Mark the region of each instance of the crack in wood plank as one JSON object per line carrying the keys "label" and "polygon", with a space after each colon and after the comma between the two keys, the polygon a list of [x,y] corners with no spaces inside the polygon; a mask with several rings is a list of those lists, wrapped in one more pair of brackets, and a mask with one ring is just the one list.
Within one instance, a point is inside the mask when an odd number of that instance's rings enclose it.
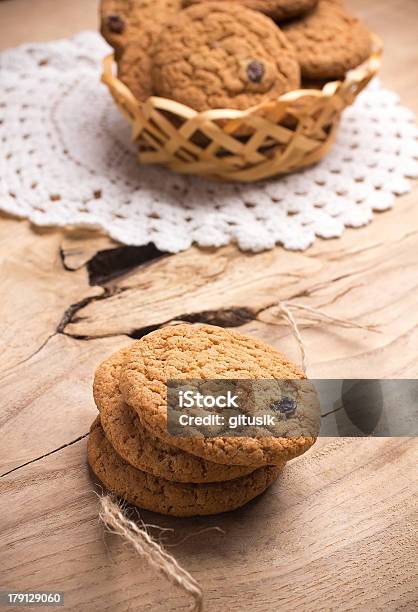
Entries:
{"label": "crack in wood plank", "polygon": [[145,267],[154,261],[171,255],[167,253],[159,250],[153,243],[147,245],[138,247],[130,246],[121,246],[116,248],[99,251],[88,261],[86,265],[89,276],[89,281],[90,285],[103,285],[127,273],[131,270],[135,268]]}
{"label": "crack in wood plank", "polygon": [[[373,249],[356,249],[362,253],[348,258],[343,267],[341,263],[330,265],[326,258],[292,254],[280,251],[236,257],[236,253],[228,247],[208,256],[195,248],[167,259],[154,262],[145,270],[133,270],[130,274],[120,277],[113,287],[114,292],[96,308],[92,303],[82,309],[82,319],[68,322],[65,332],[78,337],[102,337],[104,326],[108,337],[110,333],[140,336],[143,329],[153,329],[174,319],[206,320],[206,313],[220,313],[219,320],[224,319],[224,311],[246,308],[249,314],[241,323],[245,324],[253,318],[253,314],[269,307],[272,302],[272,295],[287,301],[298,298],[317,298],[322,291],[330,297],[324,303],[332,305],[354,284],[345,282],[357,278],[366,286],[374,276],[383,276],[390,270],[391,262],[385,255],[389,247],[397,264],[402,261],[403,268],[416,265],[412,254],[415,247],[414,232],[408,231],[409,238],[392,237],[391,245],[378,241],[373,243]],[[366,229],[372,236],[381,233],[378,228],[370,226]],[[248,275],[245,269],[247,264],[252,273]],[[368,303],[363,299],[355,306]],[[400,210],[400,217],[408,213]],[[185,287],[179,293],[178,286]],[[207,307],[202,310],[202,301]],[[354,239],[346,242],[355,244]]]}
{"label": "crack in wood plank", "polygon": [[0,412],[0,426],[2,437],[0,459],[0,473],[5,473],[14,468],[63,446],[86,432],[97,414],[97,410],[92,395],[92,379],[95,368],[110,353],[125,346],[130,341],[126,336],[114,337],[110,340],[96,339],[84,343],[60,333],[55,333],[45,345],[21,365],[10,369],[1,376],[2,396],[2,408]]}
{"label": "crack in wood plank", "polygon": [[15,369],[28,362],[40,352],[56,334],[58,332],[54,332],[43,341],[39,347],[38,347],[31,353],[22,359],[22,360],[15,363],[11,366],[10,367],[6,367],[3,369],[4,373],[8,373],[7,372]]}
{"label": "crack in wood plank", "polygon": [[[123,332],[131,338],[137,339],[175,320],[193,323],[203,323],[215,325],[222,327],[239,327],[255,319],[264,312],[278,305],[277,301],[261,306],[257,309],[242,305],[235,305],[228,308],[222,308],[177,314],[175,313],[168,319]],[[83,320],[83,317],[74,317],[77,313],[92,302],[106,300],[129,290],[129,288],[115,288],[111,291],[106,291],[103,295],[87,298],[69,307],[65,312],[57,331],[75,338],[86,340],[92,338],[111,337],[112,334],[96,335],[92,336],[68,333],[65,328],[69,325]],[[288,295],[284,300],[288,301],[303,297],[309,297],[331,284],[369,271],[374,266],[369,266],[354,272],[330,278],[328,282],[320,283],[308,289]],[[330,305],[354,289],[363,285],[357,284],[343,290],[324,305]],[[179,293],[177,297],[185,296],[186,288],[184,292]]]}
{"label": "crack in wood plank", "polygon": [[67,324],[76,320],[81,320],[81,318],[77,319],[75,316],[77,312],[89,304],[93,301],[97,299],[105,299],[107,296],[105,291],[102,295],[96,296],[86,297],[75,303],[66,308],[63,314],[61,319],[56,328],[56,333],[65,333],[65,328]]}
{"label": "crack in wood plank", "polygon": [[0,479],[22,468],[41,460],[62,450],[80,441],[88,436],[90,432],[88,432],[80,436],[79,436],[73,440],[58,447],[35,458],[29,460],[1,474],[0,475]]}

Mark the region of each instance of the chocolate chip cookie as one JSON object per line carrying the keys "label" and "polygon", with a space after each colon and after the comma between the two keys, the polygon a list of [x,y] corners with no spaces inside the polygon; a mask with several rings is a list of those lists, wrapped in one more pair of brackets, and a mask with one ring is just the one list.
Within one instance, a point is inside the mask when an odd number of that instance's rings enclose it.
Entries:
{"label": "chocolate chip cookie", "polygon": [[101,28],[101,32],[103,36],[116,51],[121,54],[128,44],[136,41],[141,34],[142,29],[147,22],[156,24],[158,23],[162,24],[172,15],[181,9],[181,0],[101,0],[100,8]]}
{"label": "chocolate chip cookie", "polygon": [[121,367],[128,355],[131,347],[119,351],[103,362],[96,371],[93,389],[94,397],[100,413],[101,423],[106,436],[118,454],[127,462],[138,469],[170,481],[198,483],[216,482],[230,480],[247,474],[253,471],[253,467],[223,465],[211,462],[185,452],[176,447],[170,446],[155,436],[141,424],[138,414],[124,402],[119,387],[119,382]]}
{"label": "chocolate chip cookie", "polygon": [[280,467],[270,466],[260,468],[250,474],[225,483],[191,484],[171,482],[135,468],[124,461],[115,451],[105,436],[98,417],[91,427],[88,443],[88,461],[94,473],[104,486],[130,503],[147,510],[168,515],[185,517],[214,514],[233,510],[239,508],[265,491],[275,480],[280,472]]}
{"label": "chocolate chip cookie", "polygon": [[366,26],[358,19],[350,14],[334,0],[320,0],[318,6],[306,16],[283,25],[283,30],[295,49],[301,66],[303,78],[312,79],[336,79],[343,78],[348,70],[356,67],[368,58],[372,49],[371,35]]}
{"label": "chocolate chip cookie", "polygon": [[[247,7],[253,10],[261,12],[278,21],[284,20],[304,14],[307,11],[311,9],[317,4],[318,0],[232,0],[232,1]],[[210,1],[220,1],[218,0],[183,0],[183,6],[187,7],[192,5]],[[231,0],[221,0],[229,3]]]}
{"label": "chocolate chip cookie", "polygon": [[228,465],[256,466],[282,463],[305,452],[314,443],[315,438],[310,436],[280,437],[236,437],[190,438],[170,435],[167,430],[167,381],[171,379],[306,379],[302,371],[276,350],[253,338],[217,327],[206,325],[195,326],[182,324],[161,329],[146,336],[132,346],[122,366],[119,385],[124,399],[138,414],[143,425],[155,435],[169,444],[213,462]]}
{"label": "chocolate chip cookie", "polygon": [[152,94],[151,63],[150,49],[151,49],[160,32],[161,26],[154,22],[145,21],[143,26],[140,37],[126,45],[123,52],[117,61],[118,67],[118,77],[130,90],[137,100],[144,101]]}
{"label": "chocolate chip cookie", "polygon": [[181,0],[101,0],[101,32],[104,37],[115,50],[115,54],[118,65],[118,75],[121,80],[131,91],[138,100],[144,101],[152,94],[151,79],[151,64],[150,53],[154,43],[166,21],[181,8]]}
{"label": "chocolate chip cookie", "polygon": [[275,99],[285,92],[298,88],[300,84],[300,69],[292,47],[278,27],[266,16],[244,7],[237,10],[236,3],[222,2],[205,2],[183,10],[166,24],[153,48],[152,82],[154,94],[176,100],[198,111],[217,108],[246,109],[264,101]]}

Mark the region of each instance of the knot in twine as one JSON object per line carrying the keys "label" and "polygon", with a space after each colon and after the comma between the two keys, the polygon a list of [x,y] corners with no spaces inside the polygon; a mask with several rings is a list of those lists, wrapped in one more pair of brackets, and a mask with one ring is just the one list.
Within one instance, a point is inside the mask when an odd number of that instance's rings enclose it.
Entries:
{"label": "knot in twine", "polygon": [[[201,587],[191,574],[180,565],[173,556],[165,551],[163,547],[152,538],[146,530],[145,525],[141,528],[134,522],[126,517],[116,499],[109,495],[100,496],[100,505],[99,518],[111,532],[120,536],[133,547],[140,557],[166,577],[170,583],[180,588],[194,599],[190,608],[190,612],[201,612],[203,608],[203,592]],[[353,321],[334,317],[325,313],[321,310],[296,303],[283,301],[279,301],[269,306],[276,307],[289,324],[293,335],[298,344],[301,355],[301,367],[306,374],[307,368],[307,352],[298,325],[292,311],[294,309],[309,312],[317,317],[339,325],[343,327],[355,328],[370,331],[377,331],[376,326],[359,324]],[[184,321],[176,320],[166,324],[170,325],[184,323]]]}

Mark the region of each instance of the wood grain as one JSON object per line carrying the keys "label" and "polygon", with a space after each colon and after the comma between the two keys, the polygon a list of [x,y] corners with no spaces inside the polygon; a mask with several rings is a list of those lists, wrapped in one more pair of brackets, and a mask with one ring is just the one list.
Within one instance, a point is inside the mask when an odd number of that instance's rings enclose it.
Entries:
{"label": "wood grain", "polygon": [[[96,412],[90,391],[94,368],[107,354],[151,329],[176,319],[215,322],[265,339],[299,361],[298,347],[275,305],[279,299],[316,307],[330,315],[378,325],[379,333],[338,327],[301,313],[297,315],[308,354],[310,375],[321,377],[417,377],[418,312],[418,188],[398,200],[394,210],[377,216],[367,228],[348,230],[340,240],[319,241],[305,253],[291,253],[279,248],[255,255],[241,253],[233,245],[219,250],[193,249],[171,257],[152,249],[126,250],[98,233],[34,229],[26,222],[4,217],[0,218],[0,380],[1,384],[0,417],[0,589],[55,589],[65,591],[67,610],[186,610],[190,602],[142,562],[116,537],[104,532],[98,521],[96,491],[86,465],[86,432]],[[145,522],[175,529],[175,534],[153,534],[165,538],[180,562],[201,582],[205,593],[205,610],[272,612],[276,610],[416,610],[418,602],[416,538],[417,440],[403,439],[321,439],[308,454],[288,464],[283,476],[264,496],[238,512],[211,518],[178,520],[140,513]],[[418,97],[416,29],[418,4],[415,0],[354,0],[350,2],[386,42],[382,79],[401,94],[401,100],[418,112]],[[88,0],[49,0],[6,0],[0,3],[1,47],[64,36],[96,25],[96,1]],[[178,543],[186,536],[210,526],[221,526],[226,533],[205,532]]]}
{"label": "wood grain", "polygon": [[[106,300],[93,300],[80,309],[64,328],[65,333],[79,337],[92,338],[124,334],[138,336],[144,331],[176,319],[212,322],[228,326],[244,325],[247,331],[255,332],[299,360],[296,342],[275,305],[280,300],[321,309],[325,313],[366,325],[372,323],[378,326],[378,332],[342,328],[310,315],[296,313],[308,351],[312,376],[339,376],[344,361],[344,377],[362,377],[366,360],[369,377],[390,377],[417,376],[418,369],[413,348],[417,339],[418,309],[418,283],[417,266],[418,214],[414,196],[405,199],[390,215],[398,230],[395,234],[382,214],[368,227],[346,233],[342,238],[326,248],[317,247],[303,254],[297,254],[278,249],[255,255],[241,254],[232,246],[208,253],[195,248],[173,257],[163,258],[142,269],[136,269],[111,283],[111,294]],[[373,286],[373,300],[369,288]],[[314,349],[320,345],[321,351]]]}
{"label": "wood grain", "polygon": [[72,304],[104,294],[101,287],[89,287],[86,269],[81,269],[72,274],[63,274],[63,265],[60,252],[61,235],[57,232],[33,229],[25,222],[20,223],[10,219],[3,218],[0,224],[0,281],[3,297],[0,309],[0,372],[10,370],[25,362],[40,349],[65,321],[65,310]]}
{"label": "wood grain", "polygon": [[80,342],[57,332],[48,341],[38,353],[1,377],[3,408],[0,417],[0,424],[2,439],[0,461],[0,475],[13,470],[21,465],[36,459],[87,434],[91,423],[97,414],[91,391],[94,370],[103,357],[126,344],[126,338],[102,339],[84,343],[80,347]]}
{"label": "wood grain", "polygon": [[[254,610],[411,610],[416,591],[416,515],[409,476],[414,470],[418,458],[415,441],[406,439],[375,439],[372,444],[362,439],[323,440],[305,456],[292,462],[278,481],[266,494],[240,511],[204,519],[172,519],[141,511],[143,521],[176,530],[166,542],[173,544],[203,528],[218,526],[226,533],[209,532],[198,535],[170,549],[201,583],[205,592],[208,611],[247,609],[248,600]],[[40,590],[54,588],[65,590],[66,608],[80,610],[185,610],[190,602],[135,558],[134,553],[115,536],[104,534],[97,520],[97,502],[85,462],[85,439],[61,451],[15,472],[13,476],[0,482],[0,490],[9,500],[2,513],[1,584]]]}

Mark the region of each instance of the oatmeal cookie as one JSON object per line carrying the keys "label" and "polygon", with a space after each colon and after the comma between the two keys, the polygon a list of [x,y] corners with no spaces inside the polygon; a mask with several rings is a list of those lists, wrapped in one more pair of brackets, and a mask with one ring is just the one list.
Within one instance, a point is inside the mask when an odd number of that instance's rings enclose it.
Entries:
{"label": "oatmeal cookie", "polygon": [[142,425],[137,413],[124,402],[119,387],[119,378],[122,365],[130,350],[130,346],[117,352],[105,361],[97,368],[93,388],[95,401],[100,413],[101,423],[107,438],[117,453],[127,462],[138,469],[170,481],[195,483],[214,482],[230,480],[247,474],[253,471],[253,467],[222,465],[208,461],[165,443],[154,435]]}
{"label": "oatmeal cookie", "polygon": [[199,111],[216,108],[246,109],[264,101],[275,99],[285,92],[298,88],[300,84],[300,70],[293,49],[281,31],[268,17],[244,7],[238,11],[235,3],[207,2],[185,9],[168,22],[154,46],[152,76],[154,94],[176,100]]}
{"label": "oatmeal cookie", "polygon": [[321,0],[316,8],[304,18],[295,20],[283,25],[283,30],[295,49],[301,66],[303,77],[309,79],[336,79],[343,78],[348,70],[356,67],[368,58],[372,49],[371,34],[365,25],[358,19],[350,14],[334,0]]}
{"label": "oatmeal cookie", "polygon": [[[301,15],[313,8],[317,4],[318,0],[232,0],[232,1],[242,5],[250,9],[261,12],[278,21],[284,20]],[[185,7],[210,1],[220,1],[218,0],[183,0],[183,6]],[[222,0],[229,3],[231,0]]]}
{"label": "oatmeal cookie", "polygon": [[137,40],[145,23],[150,22],[156,24],[162,24],[172,15],[181,9],[181,0],[101,0],[100,9],[100,21],[101,33],[108,43],[120,54],[122,54],[126,46]]}
{"label": "oatmeal cookie", "polygon": [[189,438],[170,435],[167,430],[167,381],[171,379],[306,379],[304,373],[280,353],[259,340],[225,329],[208,325],[191,325],[181,324],[160,329],[137,341],[130,350],[121,369],[120,388],[124,400],[137,411],[141,421],[152,433],[169,444],[213,462],[228,465],[243,465],[247,466],[280,464],[305,452],[314,442],[315,438],[310,436],[280,437],[235,437]]}
{"label": "oatmeal cookie", "polygon": [[124,461],[115,451],[105,436],[98,417],[91,427],[88,443],[88,461],[94,473],[105,487],[130,503],[144,509],[162,514],[185,517],[214,514],[233,510],[239,508],[265,491],[276,479],[280,472],[280,467],[270,466],[260,468],[250,474],[225,483],[191,484],[171,482],[135,468]]}
{"label": "oatmeal cookie", "polygon": [[135,41],[129,43],[124,50],[117,62],[118,66],[118,77],[130,90],[137,100],[144,101],[152,95],[151,62],[150,50],[158,36],[161,28],[160,24],[146,21],[142,29],[141,36]]}
{"label": "oatmeal cookie", "polygon": [[151,81],[151,65],[150,54],[154,43],[166,21],[181,9],[181,0],[101,0],[101,34],[115,50],[115,55],[118,66],[118,75],[121,80],[131,91],[138,100],[144,101],[152,94]]}

